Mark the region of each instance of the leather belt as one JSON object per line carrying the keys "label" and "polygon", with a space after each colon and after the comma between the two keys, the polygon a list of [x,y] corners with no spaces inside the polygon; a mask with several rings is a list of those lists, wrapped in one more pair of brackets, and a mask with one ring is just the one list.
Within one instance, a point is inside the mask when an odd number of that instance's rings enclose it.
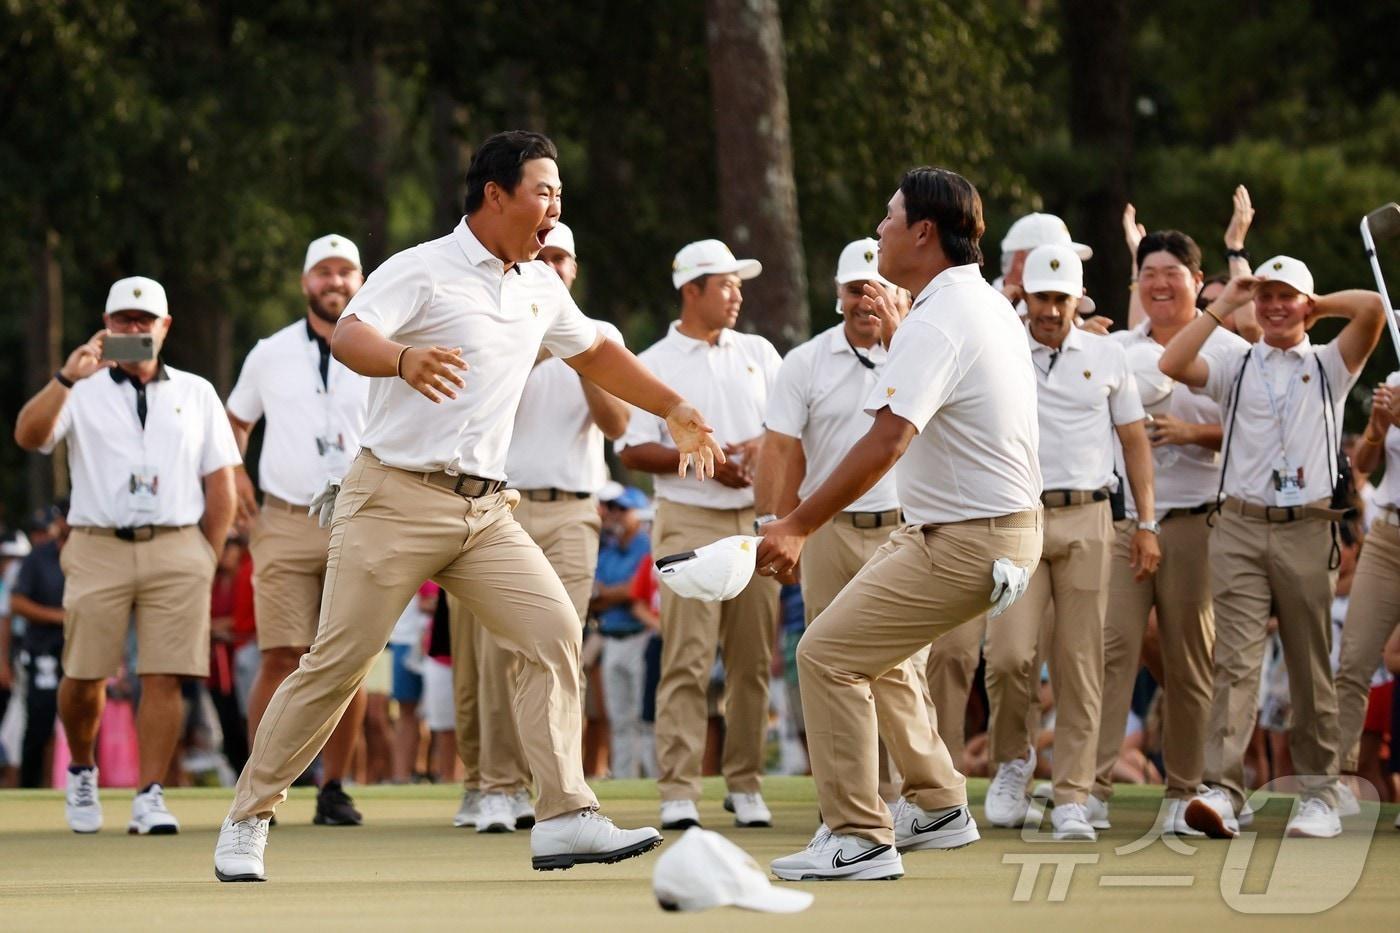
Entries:
{"label": "leather belt", "polygon": [[898,508],[881,512],[843,512],[838,515],[838,519],[849,524],[858,529],[875,529],[902,524],[903,520],[902,513]]}
{"label": "leather belt", "polygon": [[1043,510],[1035,509],[995,517],[970,519],[954,522],[928,523],[921,526],[926,530],[943,527],[976,525],[993,529],[1025,529],[1040,527]]}
{"label": "leather belt", "polygon": [[179,526],[164,526],[147,525],[143,526],[127,526],[114,528],[90,526],[74,526],[73,531],[97,536],[112,537],[129,542],[143,542],[151,540],[160,534],[179,531],[197,526],[193,525]]}
{"label": "leather belt", "polygon": [[1286,507],[1259,505],[1228,496],[1222,506],[1222,510],[1248,518],[1274,523],[1285,523],[1305,519],[1311,519],[1329,521],[1340,521],[1344,516],[1343,512],[1319,505],[1310,505]]}
{"label": "leather belt", "polygon": [[1210,503],[1204,503],[1194,507],[1178,507],[1167,510],[1163,517],[1163,521],[1186,516],[1196,516],[1208,514],[1213,507]]}
{"label": "leather belt", "polygon": [[562,500],[581,500],[589,498],[593,493],[568,491],[555,488],[545,488],[543,489],[523,489],[519,490],[523,498],[529,501],[538,502],[552,502]]}
{"label": "leather belt", "polygon": [[507,483],[503,480],[488,479],[467,474],[452,474],[445,471],[434,471],[430,472],[402,469],[383,462],[368,448],[362,452],[372,457],[385,468],[399,471],[419,478],[425,483],[445,489],[464,498],[478,498],[492,495],[504,489]]}
{"label": "leather belt", "polygon": [[1110,495],[1109,489],[1101,488],[1096,490],[1045,490],[1041,496],[1041,502],[1047,509],[1051,509],[1088,504],[1108,500]]}
{"label": "leather belt", "polygon": [[310,505],[295,505],[269,493],[264,493],[262,507],[284,512],[306,516]]}

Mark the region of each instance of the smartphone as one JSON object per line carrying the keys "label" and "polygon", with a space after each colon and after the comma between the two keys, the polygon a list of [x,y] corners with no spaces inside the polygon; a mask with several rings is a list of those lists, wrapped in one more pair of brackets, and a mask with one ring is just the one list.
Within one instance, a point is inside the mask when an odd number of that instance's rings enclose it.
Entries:
{"label": "smartphone", "polygon": [[121,363],[132,363],[149,361],[156,358],[156,344],[152,334],[107,334],[103,342],[103,360]]}

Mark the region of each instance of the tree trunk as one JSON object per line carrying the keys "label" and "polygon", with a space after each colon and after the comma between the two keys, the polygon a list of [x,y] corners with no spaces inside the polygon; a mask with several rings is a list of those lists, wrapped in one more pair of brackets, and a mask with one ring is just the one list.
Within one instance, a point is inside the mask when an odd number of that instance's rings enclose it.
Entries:
{"label": "tree trunk", "polygon": [[[58,256],[60,241],[59,233],[44,223],[37,227],[45,232],[32,253],[32,270],[37,287],[35,305],[29,328],[27,352],[28,366],[25,383],[27,397],[37,393],[63,363],[63,312],[62,271]],[[32,453],[28,458],[28,503],[32,508],[53,501],[56,495],[66,496],[68,492],[67,449],[61,444],[51,457]]]}
{"label": "tree trunk", "polygon": [[371,34],[362,30],[353,45],[352,82],[361,113],[356,156],[362,191],[364,226],[355,238],[361,253],[362,266],[368,275],[388,256],[388,117],[380,70],[380,53]]}
{"label": "tree trunk", "polygon": [[1075,151],[1082,157],[1085,178],[1093,179],[1082,198],[1073,222],[1077,240],[1093,245],[1096,255],[1085,267],[1086,290],[1096,298],[1100,308],[1121,326],[1126,323],[1128,286],[1133,261],[1122,244],[1121,216],[1128,199],[1128,174],[1132,148],[1130,24],[1127,0],[1062,0],[1065,49],[1070,63],[1069,123]]}
{"label": "tree trunk", "polygon": [[706,0],[711,89],[715,115],[721,221],[724,239],[737,256],[758,258],[764,265],[764,273],[747,285],[743,320],[783,351],[808,337],[807,284],[794,178],[782,28],[777,0]]}

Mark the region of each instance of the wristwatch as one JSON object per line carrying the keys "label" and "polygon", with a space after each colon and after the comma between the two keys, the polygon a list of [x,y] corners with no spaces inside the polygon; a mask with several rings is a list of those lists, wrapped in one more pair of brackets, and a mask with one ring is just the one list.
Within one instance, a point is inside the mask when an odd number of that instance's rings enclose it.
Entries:
{"label": "wristwatch", "polygon": [[753,529],[755,534],[759,534],[762,526],[777,520],[777,516],[771,512],[757,517],[753,523]]}
{"label": "wristwatch", "polygon": [[1156,521],[1138,521],[1137,526],[1138,530],[1147,531],[1156,535],[1160,535],[1161,529],[1160,523]]}

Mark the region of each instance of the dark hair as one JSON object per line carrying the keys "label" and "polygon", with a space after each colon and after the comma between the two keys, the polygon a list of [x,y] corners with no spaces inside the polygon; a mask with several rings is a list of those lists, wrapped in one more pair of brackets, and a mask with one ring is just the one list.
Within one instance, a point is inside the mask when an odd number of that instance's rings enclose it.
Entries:
{"label": "dark hair", "polygon": [[522,130],[510,130],[495,134],[488,138],[474,154],[466,175],[466,189],[464,212],[470,214],[482,205],[486,184],[494,182],[508,192],[513,192],[520,182],[525,162],[540,158],[558,159],[556,146],[549,138],[541,134]]}
{"label": "dark hair", "polygon": [[907,226],[924,219],[933,222],[938,230],[942,250],[950,261],[959,265],[974,263],[980,266],[983,260],[979,242],[985,231],[980,197],[974,186],[963,177],[949,170],[924,166],[908,170],[898,186],[904,198]]}
{"label": "dark hair", "polygon": [[1201,272],[1201,252],[1199,247],[1191,237],[1179,231],[1173,230],[1151,232],[1142,238],[1138,247],[1136,259],[1137,267],[1140,273],[1145,258],[1155,252],[1167,252],[1183,264],[1193,275]]}
{"label": "dark hair", "polygon": [[707,288],[707,284],[713,273],[707,273],[696,276],[686,282],[682,283],[681,292],[686,285],[694,285],[698,288],[699,292],[703,294]]}

